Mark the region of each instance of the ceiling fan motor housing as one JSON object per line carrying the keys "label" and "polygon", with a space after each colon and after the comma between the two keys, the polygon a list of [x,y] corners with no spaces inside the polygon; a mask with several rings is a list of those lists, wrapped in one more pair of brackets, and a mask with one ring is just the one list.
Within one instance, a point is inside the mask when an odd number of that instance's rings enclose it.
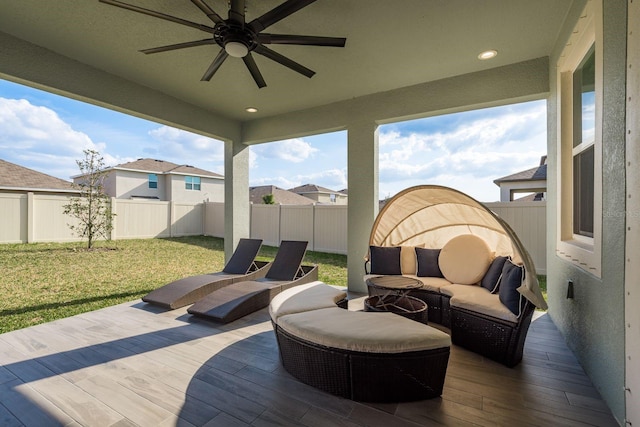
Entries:
{"label": "ceiling fan motor housing", "polygon": [[[213,34],[215,42],[224,49],[226,49],[227,44],[231,42],[239,43],[245,46],[248,52],[252,51],[257,45],[257,35],[246,26],[244,28],[241,26],[226,22],[222,22],[215,25]],[[231,52],[226,51],[231,55]]]}

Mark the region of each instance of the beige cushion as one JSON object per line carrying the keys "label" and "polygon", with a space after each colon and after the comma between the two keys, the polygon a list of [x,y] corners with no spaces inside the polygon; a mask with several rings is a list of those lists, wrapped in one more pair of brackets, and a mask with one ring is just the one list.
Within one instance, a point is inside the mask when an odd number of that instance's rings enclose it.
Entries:
{"label": "beige cushion", "polygon": [[416,254],[414,246],[401,246],[401,260],[400,258],[401,266],[401,271],[403,275],[415,275],[417,272],[417,261]]}
{"label": "beige cushion", "polygon": [[445,278],[453,283],[467,285],[479,283],[491,264],[493,253],[485,241],[479,237],[471,234],[457,236],[447,242],[442,249],[439,256],[439,266]]}
{"label": "beige cushion", "polygon": [[487,289],[479,286],[469,285],[452,284],[450,285],[441,287],[440,291],[443,295],[447,295],[451,297],[470,294],[471,295],[477,295],[481,294],[485,292],[490,293]]}
{"label": "beige cushion", "polygon": [[493,294],[481,287],[472,287],[482,292],[474,292],[460,293],[454,296],[450,300],[450,306],[462,308],[472,311],[483,314],[510,322],[515,323],[518,321],[517,316],[509,310],[506,306],[501,303],[497,294]]}
{"label": "beige cushion", "polygon": [[337,308],[327,308],[279,317],[277,323],[284,331],[308,341],[325,346],[353,351],[377,353],[399,353],[448,347],[452,344],[449,335],[439,330],[392,313],[350,311]]}
{"label": "beige cushion", "polygon": [[274,297],[269,306],[269,311],[272,320],[276,321],[280,316],[307,311],[332,307],[336,307],[336,303],[347,296],[346,292],[335,288],[319,281],[315,281],[310,283],[296,286],[285,290]]}
{"label": "beige cushion", "polygon": [[436,292],[441,292],[441,288],[447,286],[451,285],[451,282],[444,278],[436,277],[419,277],[415,275],[409,276],[410,277],[419,280],[423,285],[422,289],[431,291]]}

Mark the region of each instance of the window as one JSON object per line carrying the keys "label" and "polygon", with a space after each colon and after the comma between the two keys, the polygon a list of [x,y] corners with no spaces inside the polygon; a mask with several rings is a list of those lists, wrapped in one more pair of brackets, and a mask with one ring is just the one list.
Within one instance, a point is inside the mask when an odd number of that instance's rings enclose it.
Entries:
{"label": "window", "polygon": [[185,186],[186,190],[193,190],[200,191],[201,189],[201,178],[199,177],[186,176],[185,179]]}
{"label": "window", "polygon": [[601,261],[602,195],[602,132],[601,126],[602,108],[602,83],[601,26],[596,23],[602,19],[601,1],[589,1],[558,62],[558,126],[559,130],[558,151],[558,227],[557,256],[595,275],[600,277]]}
{"label": "window", "polygon": [[153,189],[157,189],[158,187],[158,181],[157,174],[153,174],[151,173],[149,174],[148,175],[148,188]]}
{"label": "window", "polygon": [[332,203],[336,203],[336,194],[332,193],[330,195],[330,202]]}
{"label": "window", "polygon": [[595,131],[595,50],[593,45],[580,65],[573,73],[574,103],[573,108],[574,128],[572,156],[573,160],[573,234],[593,237],[594,197],[594,153]]}

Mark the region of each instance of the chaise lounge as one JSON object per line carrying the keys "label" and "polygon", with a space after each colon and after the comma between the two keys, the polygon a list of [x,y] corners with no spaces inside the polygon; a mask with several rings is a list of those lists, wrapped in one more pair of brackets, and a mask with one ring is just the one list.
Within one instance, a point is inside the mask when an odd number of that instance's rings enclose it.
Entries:
{"label": "chaise lounge", "polygon": [[304,241],[282,241],[274,260],[265,276],[259,279],[237,282],[221,288],[211,293],[198,301],[186,310],[192,315],[223,323],[228,323],[260,309],[268,306],[273,297],[286,289],[317,280],[318,276],[317,266],[306,266],[302,264],[308,242]]}
{"label": "chaise lounge", "polygon": [[258,279],[265,276],[270,266],[268,262],[255,260],[262,243],[262,239],[240,239],[235,251],[230,259],[221,272],[193,276],[177,280],[161,287],[141,298],[144,302],[170,309],[175,309],[192,304],[210,293],[235,282]]}

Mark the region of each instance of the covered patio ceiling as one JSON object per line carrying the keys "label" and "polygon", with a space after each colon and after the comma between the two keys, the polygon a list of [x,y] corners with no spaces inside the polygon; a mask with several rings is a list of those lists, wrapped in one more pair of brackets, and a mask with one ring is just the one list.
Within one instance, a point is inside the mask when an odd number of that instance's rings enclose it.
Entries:
{"label": "covered patio ceiling", "polygon": [[[216,44],[148,55],[138,52],[142,49],[207,38],[207,34],[199,30],[125,10],[93,0],[23,0],[0,2],[0,77],[153,120],[224,139],[237,139],[239,134],[245,144],[289,136],[275,132],[261,132],[262,126],[251,125],[288,116],[295,112],[314,110],[328,115],[336,109],[330,107],[365,98],[370,106],[374,94],[398,92],[429,82],[543,58],[550,55],[573,0],[481,0],[405,0],[401,2],[349,0],[319,0],[269,27],[268,33],[347,37],[345,48],[305,46],[269,45],[272,49],[317,72],[310,79],[259,55],[253,56],[268,86],[259,90],[240,58],[228,58],[209,83],[199,80],[220,49]],[[206,25],[214,24],[189,0],[126,0],[133,4]],[[280,4],[280,0],[246,0],[247,22]],[[228,12],[228,0],[206,0],[207,4],[225,19]],[[480,61],[477,54],[488,49],[498,50],[498,57],[488,61]],[[402,115],[421,115],[424,111],[417,105]],[[250,105],[259,111],[252,114],[245,111]],[[360,104],[347,104],[348,111]]]}

